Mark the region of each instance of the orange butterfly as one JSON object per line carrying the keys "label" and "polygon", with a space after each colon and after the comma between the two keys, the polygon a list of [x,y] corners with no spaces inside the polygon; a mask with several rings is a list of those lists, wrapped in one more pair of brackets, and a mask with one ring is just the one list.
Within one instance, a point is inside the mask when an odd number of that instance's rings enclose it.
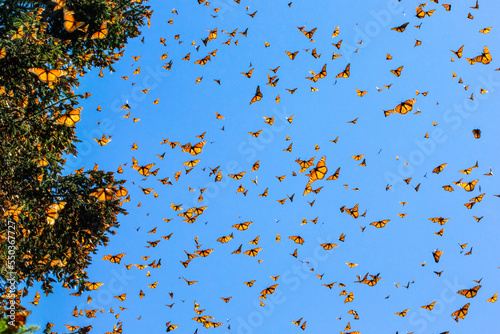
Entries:
{"label": "orange butterfly", "polygon": [[47,70],[39,68],[31,68],[27,71],[36,75],[40,81],[47,83],[51,83],[57,81],[58,78],[67,74],[67,71],[54,69],[50,70]]}

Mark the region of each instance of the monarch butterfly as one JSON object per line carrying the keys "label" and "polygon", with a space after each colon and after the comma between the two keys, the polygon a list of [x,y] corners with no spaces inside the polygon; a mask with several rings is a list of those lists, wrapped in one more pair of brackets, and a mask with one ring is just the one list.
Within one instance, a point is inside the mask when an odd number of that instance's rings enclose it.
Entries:
{"label": "monarch butterfly", "polygon": [[370,224],[371,225],[376,227],[377,228],[381,228],[385,227],[385,225],[391,220],[384,220],[380,221],[377,221]]}
{"label": "monarch butterfly", "polygon": [[287,51],[285,51],[287,55],[288,55],[291,60],[294,60],[296,56],[299,52],[300,51],[292,52],[294,53]]}
{"label": "monarch butterfly", "polygon": [[396,32],[401,32],[401,33],[405,31],[406,28],[409,23],[410,22],[407,22],[399,26],[391,28],[391,30],[398,31]]}
{"label": "monarch butterfly", "polygon": [[191,260],[192,259],[189,259],[185,261],[183,262],[184,261],[180,261],[183,265],[185,268],[186,268]]}
{"label": "monarch butterfly", "polygon": [[420,40],[416,39],[415,38],[416,41],[414,47],[421,45],[422,43]]}
{"label": "monarch butterfly", "polygon": [[270,69],[268,70],[274,72],[272,73],[277,73],[277,72],[280,67],[279,65],[278,67],[277,67],[274,69]]}
{"label": "monarch butterfly", "polygon": [[275,117],[264,117],[266,116],[262,117],[265,119],[265,123],[271,125],[273,125]]}
{"label": "monarch butterfly", "polygon": [[273,294],[274,293],[276,288],[279,284],[275,284],[275,285],[270,286],[267,288],[261,291],[260,294],[263,295]]}
{"label": "monarch butterfly", "polygon": [[363,97],[367,92],[368,91],[363,91],[356,89],[357,94],[359,97]]}
{"label": "monarch butterfly", "polygon": [[298,89],[296,88],[292,89],[286,89],[290,94],[294,94],[294,92]]}
{"label": "monarch butterfly", "polygon": [[447,191],[451,192],[454,191],[454,188],[449,185],[446,185],[441,187],[446,191]]}
{"label": "monarch butterfly", "polygon": [[[274,86],[277,84],[273,84],[273,82],[277,77],[278,76],[273,76],[271,77],[268,73],[267,75],[268,79],[268,83],[266,84]],[[277,83],[277,80],[276,81]]]}
{"label": "monarch butterfly", "polygon": [[469,182],[463,183],[458,184],[465,190],[465,191],[470,192],[474,190],[475,189],[475,185],[477,184],[479,180],[477,179]]}
{"label": "monarch butterfly", "polygon": [[440,236],[442,236],[444,232],[445,229],[444,228],[439,231],[433,234]]}
{"label": "monarch butterfly", "polygon": [[91,193],[90,195],[96,197],[97,197],[98,201],[109,201],[115,198],[116,194],[116,190],[114,188],[110,187],[105,187],[107,188],[101,188],[96,191]]}
{"label": "monarch butterfly", "polygon": [[466,58],[469,62],[472,66],[473,65],[477,62],[479,62],[486,65],[490,63],[492,59],[491,54],[490,56],[489,50],[487,46],[484,46],[482,54],[471,59],[467,58]]}
{"label": "monarch butterfly", "polygon": [[318,55],[316,49],[317,48],[314,48],[311,53],[314,58],[316,58],[316,59],[321,57],[321,54]]}
{"label": "monarch butterfly", "polygon": [[323,156],[319,161],[314,169],[311,170],[309,174],[305,174],[309,177],[309,183],[316,182],[314,181],[319,180],[323,179],[326,174],[328,170],[325,163],[326,159],[326,156]]}
{"label": "monarch butterfly", "polygon": [[455,317],[454,321],[458,322],[459,319],[464,319],[468,312],[468,310],[470,303],[468,303],[463,306],[463,307],[456,311],[451,314],[452,317]]}
{"label": "monarch butterfly", "polygon": [[299,164],[301,168],[302,169],[298,172],[302,172],[304,171],[308,168],[313,165],[313,160],[314,162],[315,157],[312,158],[308,160],[304,160],[296,159],[295,162]]}
{"label": "monarch butterfly", "polygon": [[[395,109],[390,111],[389,113],[395,113],[406,114],[413,109],[413,105],[416,101],[416,99],[411,99],[403,102],[396,106]],[[386,116],[388,115],[386,112]]]}
{"label": "monarch butterfly", "polygon": [[488,28],[484,28],[479,31],[481,33],[486,34],[490,32],[492,28],[493,27],[486,27]]}
{"label": "monarch butterfly", "polygon": [[334,174],[328,177],[327,180],[327,181],[330,180],[337,180],[339,176],[340,168],[341,167],[339,167]]}
{"label": "monarch butterfly", "polygon": [[253,98],[251,99],[250,104],[250,105],[256,102],[256,101],[260,101],[262,99],[263,95],[260,90],[260,86],[257,86],[256,92]]}
{"label": "monarch butterfly", "polygon": [[309,72],[315,76],[311,79],[313,82],[317,82],[319,78],[320,79],[325,78],[327,76],[327,72],[326,70],[327,64],[325,64],[322,68],[322,70],[317,74],[316,74],[312,71]]}
{"label": "monarch butterfly", "polygon": [[64,26],[65,30],[69,32],[73,32],[85,24],[85,22],[77,22],[74,17],[74,12],[66,9],[67,8],[63,8],[63,14]]}
{"label": "monarch butterfly", "polygon": [[475,202],[470,202],[472,203],[465,203],[464,206],[466,206],[467,209],[472,209],[472,208],[475,204]]}
{"label": "monarch butterfly", "polygon": [[65,325],[65,327],[67,327],[69,331],[74,331],[80,328],[79,326]]}
{"label": "monarch butterfly", "polygon": [[332,56],[332,60],[336,59],[342,56],[342,55],[335,54],[335,52],[333,52]]}
{"label": "monarch butterfly", "polygon": [[199,281],[188,281],[184,276],[183,278],[186,282],[188,285],[192,285],[198,282]]}
{"label": "monarch butterfly", "polygon": [[339,245],[337,245],[333,243],[324,243],[319,245],[322,247],[326,250],[330,250],[338,246]]}
{"label": "monarch butterfly", "polygon": [[470,289],[466,289],[457,291],[457,295],[458,294],[465,296],[467,298],[472,298],[476,296],[478,291],[481,287],[481,285],[478,285]]}
{"label": "monarch butterfly", "polygon": [[260,247],[252,249],[251,249],[244,252],[242,253],[245,255],[249,255],[250,257],[254,257],[263,249]]}
{"label": "monarch butterfly", "polygon": [[183,152],[188,152],[192,155],[194,156],[199,154],[201,153],[204,146],[207,142],[205,139],[204,141],[200,142],[199,142],[193,146],[192,146],[188,143],[189,144],[188,149],[184,150],[183,148]]}
{"label": "monarch butterfly", "polygon": [[341,211],[344,211],[350,215],[354,218],[357,219],[359,216],[359,204],[357,204],[351,209],[346,208],[342,209],[341,207]]}
{"label": "monarch butterfly", "polygon": [[401,74],[402,70],[404,67],[405,66],[401,66],[396,69],[392,70],[389,71],[392,73],[397,77],[399,77]]}
{"label": "monarch butterfly", "polygon": [[276,178],[281,182],[282,182],[286,176],[287,175],[282,175],[284,176],[278,176],[280,177],[276,176]]}
{"label": "monarch butterfly", "polygon": [[483,194],[485,193],[481,194],[471,199],[470,200],[470,201],[475,202],[481,202],[483,197],[484,197],[485,194]]}
{"label": "monarch butterfly", "polygon": [[457,51],[449,50],[453,53],[459,58],[463,57],[462,56],[462,54],[464,47],[464,45],[462,45]]}
{"label": "monarch butterfly", "polygon": [[407,312],[408,312],[409,309],[406,309],[406,310],[399,312],[398,312],[394,314],[402,317],[405,317]]}
{"label": "monarch butterfly", "polygon": [[332,289],[334,285],[336,282],[333,282],[329,284],[322,284],[322,286],[324,286],[330,289]]}
{"label": "monarch butterfly", "polygon": [[246,192],[247,192],[245,188],[240,184],[240,185],[236,192],[237,193],[242,192],[246,197]]}
{"label": "monarch butterfly", "polygon": [[124,293],[124,294],[116,296],[113,297],[116,298],[120,301],[122,301],[126,300],[126,293]]}
{"label": "monarch butterfly", "polygon": [[122,254],[113,255],[115,256],[110,255],[106,255],[101,259],[107,261],[108,259],[111,263],[115,263],[120,264],[121,259],[127,254],[125,253],[120,253]]}
{"label": "monarch butterfly", "polygon": [[132,166],[132,168],[138,171],[140,175],[147,176],[151,175],[150,174],[150,169],[155,165],[157,164],[153,163],[152,164],[148,164],[144,166]]}
{"label": "monarch butterfly", "polygon": [[321,190],[323,187],[323,186],[318,188],[314,190],[311,191],[314,192],[316,194],[318,194]]}
{"label": "monarch butterfly", "polygon": [[496,293],[485,302],[488,302],[495,303],[497,301],[498,297],[498,293]]}
{"label": "monarch butterfly", "polygon": [[444,10],[450,11],[451,9],[451,4],[445,4],[441,5],[446,9]]}
{"label": "monarch butterfly", "polygon": [[281,200],[278,200],[276,201],[282,205],[286,202],[287,198],[285,198]]}
{"label": "monarch butterfly", "polygon": [[252,281],[244,282],[242,283],[249,287],[252,287],[253,285],[256,281],[257,280],[250,280]]}
{"label": "monarch butterfly", "polygon": [[214,250],[212,249],[207,249],[205,250],[198,250],[193,253],[200,255],[198,256],[202,257],[206,257]]}
{"label": "monarch butterfly", "polygon": [[421,306],[421,308],[423,308],[427,310],[431,310],[435,307],[433,306],[438,302],[436,301],[433,302],[427,305]]}
{"label": "monarch butterfly", "polygon": [[312,29],[312,30],[308,32],[309,31],[302,31],[302,32],[307,38],[312,39],[312,38],[314,34],[317,29],[318,28],[316,28]]}
{"label": "monarch butterfly", "polygon": [[339,35],[339,26],[335,28],[332,34],[332,38],[333,38]]}
{"label": "monarch butterfly", "polygon": [[232,233],[228,236],[223,236],[219,238],[216,240],[217,242],[226,243],[230,241],[233,237],[233,233]]}
{"label": "monarch butterfly", "polygon": [[288,147],[288,148],[282,150],[286,152],[291,152],[292,151],[292,147],[293,143],[291,143]]}
{"label": "monarch butterfly", "polygon": [[56,3],[55,8],[54,6],[54,11],[65,7],[66,5],[66,0],[52,0],[52,2]]}
{"label": "monarch butterfly", "polygon": [[144,246],[147,248],[153,247],[153,248],[157,246],[160,241],[161,240],[156,240],[158,241],[148,241],[146,242],[150,245],[148,246]]}
{"label": "monarch butterfly", "polygon": [[260,236],[257,236],[256,238],[249,242],[249,244],[257,245],[259,241]]}
{"label": "monarch butterfly", "polygon": [[67,74],[67,71],[54,69],[50,70],[47,70],[39,68],[31,68],[27,71],[36,75],[40,81],[47,83],[51,83],[57,81],[58,78]]}
{"label": "monarch butterfly", "polygon": [[247,173],[245,172],[241,172],[237,174],[228,174],[228,176],[236,180],[239,180],[243,178],[243,176]]}
{"label": "monarch butterfly", "polygon": [[353,292],[350,292],[347,296],[344,301],[344,304],[350,302],[352,302],[354,299]]}
{"label": "monarch butterfly", "polygon": [[107,25],[107,23],[105,22],[103,23],[102,23],[98,31],[95,32],[91,37],[91,39],[102,39],[106,37],[108,32]]}
{"label": "monarch butterfly", "polygon": [[435,169],[431,172],[434,173],[438,174],[443,171],[444,167],[447,166],[447,163],[443,163],[445,164],[442,164],[438,166],[435,168],[433,168]]}
{"label": "monarch butterfly", "polygon": [[440,251],[437,249],[432,253],[435,261],[437,263],[439,262],[440,258],[443,253],[443,251]]}
{"label": "monarch butterfly", "polygon": [[47,217],[46,219],[48,224],[52,225],[54,224],[56,219],[59,217],[59,213],[65,206],[66,202],[61,202],[50,205],[46,210]]}
{"label": "monarch butterfly", "polygon": [[291,236],[288,238],[292,240],[296,243],[303,245],[304,241],[304,239],[302,237],[298,236]]}
{"label": "monarch butterfly", "polygon": [[255,162],[252,167],[252,172],[256,171],[260,168],[260,164],[259,160]]}
{"label": "monarch butterfly", "polygon": [[169,332],[176,329],[177,327],[178,329],[178,326],[173,324],[172,325],[170,321],[167,323],[166,324],[167,327],[166,332]]}
{"label": "monarch butterfly", "polygon": [[198,64],[202,66],[206,65],[208,61],[212,60],[211,59],[210,55],[209,55],[205,56],[205,57],[194,62],[196,64]]}
{"label": "monarch butterfly", "polygon": [[416,8],[416,17],[420,19],[423,19],[427,14],[427,16],[431,16],[435,11],[435,9],[425,12],[420,6]]}
{"label": "monarch butterfly", "polygon": [[229,297],[226,298],[222,297],[220,298],[226,303],[228,303],[232,297],[233,296]]}
{"label": "monarch butterfly", "polygon": [[247,77],[247,78],[251,78],[252,74],[253,70],[254,71],[253,67],[249,72],[245,73],[240,73],[243,75]]}
{"label": "monarch butterfly", "polygon": [[337,75],[336,78],[348,78],[350,75],[350,63],[346,66],[345,70]]}
{"label": "monarch butterfly", "polygon": [[474,137],[474,138],[479,139],[481,136],[481,130],[479,129],[476,129],[472,130]]}
{"label": "monarch butterfly", "polygon": [[37,291],[35,296],[33,302],[30,302],[30,304],[37,306],[39,304],[40,296],[39,292]]}
{"label": "monarch butterfly", "polygon": [[[336,43],[332,43],[333,47],[334,46],[339,50],[343,41],[344,40],[340,40],[339,42],[335,44]],[[333,56],[332,57],[333,59]]]}
{"label": "monarch butterfly", "polygon": [[100,286],[104,284],[105,283],[93,282],[95,283],[91,282],[87,282],[89,283],[85,283],[85,285],[90,291],[99,289]]}
{"label": "monarch butterfly", "polygon": [[103,134],[102,138],[100,139],[94,138],[94,139],[100,146],[104,146],[108,144],[111,140],[111,136],[107,137]]}
{"label": "monarch butterfly", "polygon": [[249,226],[254,222],[251,221],[247,221],[249,222],[240,223],[232,225],[232,227],[237,229],[238,230],[247,230]]}
{"label": "monarch butterfly", "polygon": [[83,107],[79,107],[81,108],[74,109],[67,114],[61,117],[56,120],[56,124],[62,124],[70,127],[74,127],[76,123],[80,121],[81,120],[80,113]]}

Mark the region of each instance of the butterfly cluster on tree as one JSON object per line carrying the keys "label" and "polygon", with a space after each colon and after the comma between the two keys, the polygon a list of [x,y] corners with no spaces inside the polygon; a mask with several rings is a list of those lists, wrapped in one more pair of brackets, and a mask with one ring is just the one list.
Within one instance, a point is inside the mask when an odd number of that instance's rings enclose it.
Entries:
{"label": "butterfly cluster on tree", "polygon": [[100,170],[97,165],[91,171],[82,169],[72,172],[65,170],[66,155],[77,155],[75,127],[81,118],[82,108],[78,107],[79,101],[90,95],[74,93],[79,84],[78,75],[84,75],[87,69],[96,68],[114,70],[112,66],[122,55],[128,39],[139,35],[141,28],[152,15],[143,1],[65,1],[1,1],[0,10],[0,215],[1,232],[0,315],[9,304],[6,262],[8,257],[7,228],[9,222],[15,224],[16,260],[15,281],[25,283],[25,288],[17,292],[17,302],[35,282],[42,282],[42,288],[46,294],[52,293],[54,283],[58,283],[69,289],[77,287],[77,293],[87,290],[86,269],[90,263],[89,255],[100,245],[107,243],[109,235],[119,226],[117,215],[126,211],[120,207],[128,192],[121,185],[124,181],[115,179],[113,173]]}

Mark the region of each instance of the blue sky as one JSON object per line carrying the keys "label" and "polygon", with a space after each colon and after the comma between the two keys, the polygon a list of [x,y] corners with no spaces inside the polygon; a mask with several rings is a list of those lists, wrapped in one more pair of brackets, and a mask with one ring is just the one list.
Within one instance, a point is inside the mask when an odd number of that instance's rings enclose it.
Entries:
{"label": "blue sky", "polygon": [[[364,333],[469,333],[479,328],[488,333],[498,328],[498,304],[485,301],[500,290],[498,226],[499,183],[496,176],[483,176],[500,165],[498,137],[500,72],[497,73],[500,36],[496,26],[500,3],[482,0],[478,11],[471,0],[453,3],[450,11],[431,1],[423,9],[437,11],[421,20],[415,17],[416,1],[293,1],[291,8],[286,1],[241,1],[219,0],[204,6],[195,1],[149,2],[154,11],[150,28],[143,28],[144,44],[139,39],[131,40],[114,74],[92,71],[83,78],[80,90],[93,95],[83,102],[82,120],[77,126],[79,157],[67,159],[71,170],[97,165],[115,172],[120,164],[128,163],[117,177],[126,179],[131,201],[124,204],[130,215],[120,217],[121,226],[107,247],[99,249],[88,272],[91,281],[105,283],[98,290],[76,298],[60,287],[34,307],[30,322],[44,325],[47,321],[57,323],[53,331],[67,333],[64,324],[79,326],[92,325],[96,333],[109,332],[118,321],[123,321],[123,333],[164,332],[168,321],[178,326],[176,332],[259,333],[302,331],[290,322],[303,318],[309,332],[343,331],[349,321],[353,331]],[[338,181],[316,180],[312,188],[325,187],[317,194],[302,195],[308,179],[294,160],[315,158],[314,165],[325,155],[329,176],[341,167]],[[203,152],[195,157],[160,143],[164,140],[195,144],[206,131]],[[187,224],[169,207],[171,202],[184,208],[208,206],[194,224]],[[195,321],[194,300],[223,326],[207,329]],[[146,179],[131,168],[133,156],[141,165],[155,163],[159,174]],[[195,235],[204,249],[215,249],[207,258],[194,258],[186,269],[179,263],[196,250]],[[384,111],[416,97],[413,112],[384,116]],[[479,56],[488,45],[493,60],[489,65],[471,65],[464,59]],[[73,317],[70,312],[75,308],[105,310],[95,318]],[[481,290],[471,300],[457,294],[457,290],[472,288],[481,277]],[[353,282],[367,273],[383,277],[374,287]],[[123,264],[146,264],[161,258],[162,268],[126,269]],[[470,301],[469,314],[457,323],[449,315]],[[465,183],[479,178],[475,191],[468,192],[451,183],[462,178]],[[326,62],[327,76],[315,83],[305,79],[310,70],[318,73]],[[359,203],[360,214],[367,210],[366,217],[354,219],[338,208],[350,208]],[[257,257],[231,254],[241,243],[243,251],[262,246]],[[278,283],[276,290],[260,307],[259,291]],[[101,260],[104,255],[126,253],[120,265]],[[237,33],[230,46],[221,44],[231,38],[222,32],[237,29],[239,33],[248,28],[247,38]],[[201,162],[186,176],[182,162],[201,158]],[[219,36],[205,47],[201,41],[217,26]],[[223,181],[215,183],[208,169],[220,166]],[[192,63],[216,49],[216,55],[204,66]],[[469,210],[462,205],[483,192],[484,199]],[[102,148],[93,139],[112,134],[112,141]],[[253,224],[245,231],[237,231],[231,225],[252,220]],[[317,28],[312,42],[296,28],[304,26],[307,31]],[[263,99],[249,106],[257,86],[262,90]],[[277,87],[267,86],[267,74],[279,76]],[[428,220],[433,217],[451,218],[443,227]],[[385,228],[378,229],[368,224],[390,218]],[[332,241],[339,246],[326,252],[319,244]],[[234,233],[232,241],[221,245],[216,238]],[[354,293],[354,302],[344,303],[343,290]],[[437,248],[444,252],[438,264],[434,262],[432,252]],[[335,78],[349,63],[350,78]],[[237,182],[226,175],[245,171],[246,175]],[[449,52],[465,45],[461,60]],[[306,241],[301,246],[287,237],[300,235]],[[143,194],[140,188],[153,188],[158,197]],[[404,33],[390,30],[409,21]],[[448,164],[440,174],[431,171],[443,162]],[[467,175],[457,172],[475,165],[480,166]],[[351,158],[363,154],[366,168]],[[156,179],[170,178],[174,185],[162,185]],[[127,293],[127,300],[120,302],[110,297]],[[472,129],[482,129],[482,138],[474,139]],[[276,118],[273,126],[264,123],[263,116]],[[437,300],[432,312],[420,307]],[[170,60],[174,61],[170,72],[160,67]],[[206,188],[203,202],[197,202],[200,188]],[[404,65],[400,78],[389,72]],[[300,51],[293,61],[284,51]],[[163,240],[154,248],[144,248],[153,240]],[[248,190],[247,196],[236,192],[240,184]],[[251,167],[259,159],[261,168],[252,174]],[[347,311],[356,309],[360,319],[356,321]],[[251,79],[239,74],[255,68]],[[302,219],[312,220],[318,216],[318,222],[301,225]],[[453,185],[454,192],[443,191],[443,185]],[[244,285],[243,281],[257,280],[252,288]],[[340,35],[332,39],[332,32],[339,25]],[[259,245],[247,244],[260,234]],[[257,139],[247,133],[264,130]],[[485,27],[493,27],[487,35],[478,32]],[[294,194],[294,201],[276,202]],[[339,51],[331,44],[344,40]],[[405,318],[394,314],[409,309]],[[188,286],[182,278],[199,282]],[[321,285],[337,282],[331,290]],[[314,47],[321,58],[310,56]],[[298,88],[293,96],[284,89]],[[433,234],[445,227],[443,237]],[[360,98],[356,89],[369,92]],[[128,101],[131,110],[119,109]],[[462,254],[458,244],[468,243]],[[220,297],[233,297],[226,305]],[[190,62],[180,60],[191,52]],[[183,171],[177,183],[173,174]],[[267,187],[269,196],[258,197]],[[298,258],[288,255],[298,248]],[[343,56],[332,61],[332,52]],[[159,238],[174,233],[169,241]],[[293,142],[292,152],[283,152]],[[280,183],[275,176],[287,175]],[[485,216],[478,224],[473,217]],[[257,11],[254,19],[245,14]],[[280,65],[276,75],[269,71]],[[350,269],[345,262],[358,263]],[[269,277],[281,275],[276,283]],[[155,290],[146,286],[158,282]],[[215,112],[226,117],[216,120]],[[156,234],[146,233],[157,226]],[[158,59],[168,51],[168,59]],[[440,278],[433,272],[444,270]],[[344,232],[345,242],[337,240]],[[167,46],[158,43],[165,37]],[[414,47],[416,38],[423,44]],[[85,303],[88,294],[94,301]],[[293,123],[285,121],[294,114]],[[463,255],[473,247],[471,256]],[[166,224],[161,218],[174,219]],[[136,141],[138,150],[130,150]],[[408,185],[402,180],[412,177]],[[132,74],[140,66],[140,74]]]}

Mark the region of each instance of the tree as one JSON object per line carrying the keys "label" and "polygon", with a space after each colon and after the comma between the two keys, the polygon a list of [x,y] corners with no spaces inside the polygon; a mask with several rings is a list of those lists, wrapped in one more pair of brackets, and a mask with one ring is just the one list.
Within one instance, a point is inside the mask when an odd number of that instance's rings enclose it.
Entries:
{"label": "tree", "polygon": [[8,317],[0,319],[0,334],[32,334],[39,330],[39,326],[32,325],[26,328],[26,319],[30,312],[28,311],[24,311],[16,314],[16,315],[13,321]]}
{"label": "tree", "polygon": [[[78,294],[86,289],[87,277],[85,270],[90,263],[90,253],[95,253],[98,246],[108,242],[108,235],[118,227],[117,215],[126,212],[121,206],[127,193],[122,180],[115,180],[113,173],[95,169],[85,171],[81,169],[70,173],[64,169],[66,154],[78,155],[74,143],[78,142],[74,129],[80,118],[79,99],[85,97],[74,93],[73,89],[79,85],[78,75],[82,76],[91,68],[109,69],[114,72],[112,65],[122,56],[127,40],[140,34],[139,29],[152,14],[141,0],[0,0],[0,233],[1,248],[0,255],[0,313],[4,313],[9,301],[8,280],[12,271],[16,283],[25,282],[28,287],[41,280],[45,294],[52,293],[52,282],[61,282],[67,288],[79,287]],[[16,294],[17,299],[28,292],[26,288]],[[9,260],[15,253],[15,264]]]}

